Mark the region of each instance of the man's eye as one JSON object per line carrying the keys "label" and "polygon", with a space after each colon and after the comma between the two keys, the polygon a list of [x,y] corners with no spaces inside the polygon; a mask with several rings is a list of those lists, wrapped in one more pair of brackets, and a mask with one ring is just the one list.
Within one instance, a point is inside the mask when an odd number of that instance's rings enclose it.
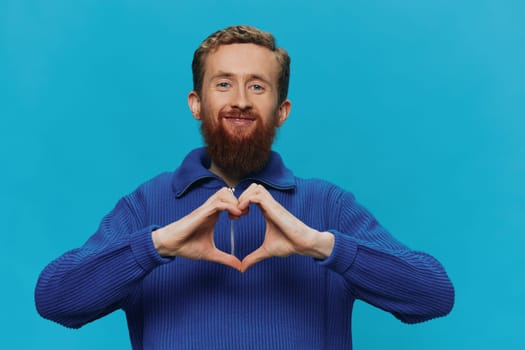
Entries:
{"label": "man's eye", "polygon": [[227,89],[230,85],[229,83],[225,82],[219,82],[217,85],[218,88],[223,89]]}
{"label": "man's eye", "polygon": [[258,92],[263,91],[264,91],[264,87],[263,86],[258,84],[255,84],[251,86],[251,89]]}

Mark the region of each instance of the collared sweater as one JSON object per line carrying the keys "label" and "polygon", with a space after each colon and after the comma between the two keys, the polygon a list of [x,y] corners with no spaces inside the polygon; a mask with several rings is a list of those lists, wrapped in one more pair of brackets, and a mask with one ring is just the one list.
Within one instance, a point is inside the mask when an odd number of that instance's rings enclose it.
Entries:
{"label": "collared sweater", "polygon": [[[273,151],[264,169],[243,179],[236,187],[234,192],[238,197],[252,182],[262,184],[279,203],[300,220],[314,229],[333,233],[335,237],[333,252],[324,260],[296,255],[284,258],[271,258],[258,263],[244,273],[214,262],[161,257],[154,248],[151,236],[152,231],[178,220],[198,207],[227,184],[208,169],[210,164],[204,148],[190,152],[175,172],[164,173],[145,183],[119,201],[111,212],[104,217],[97,231],[80,248],[69,251],[48,265],[40,275],[35,292],[37,310],[44,317],[71,328],[77,328],[121,308],[126,312],[132,349],[352,349],[351,314],[355,300],[360,299],[390,313],[405,323],[417,323],[447,314],[454,304],[454,289],[441,264],[429,254],[412,250],[392,237],[365,208],[357,203],[351,193],[322,180],[296,178],[284,165],[279,155]],[[264,240],[265,220],[257,205],[251,205],[249,213],[233,223],[235,238],[235,254],[240,259],[259,247]],[[231,223],[226,213],[221,213],[215,227],[214,240],[219,249],[229,252]]]}

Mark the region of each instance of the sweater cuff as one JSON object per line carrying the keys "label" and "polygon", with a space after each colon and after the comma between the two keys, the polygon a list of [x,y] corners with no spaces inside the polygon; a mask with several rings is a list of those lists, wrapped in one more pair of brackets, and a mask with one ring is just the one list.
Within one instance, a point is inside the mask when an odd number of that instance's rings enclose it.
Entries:
{"label": "sweater cuff", "polygon": [[357,243],[350,237],[339,232],[335,230],[329,230],[334,236],[334,246],[332,252],[330,256],[323,260],[318,260],[319,265],[326,267],[340,274],[345,273],[350,267],[354,261],[356,256],[357,250]]}
{"label": "sweater cuff", "polygon": [[158,266],[172,261],[172,259],[161,257],[154,247],[152,237],[152,232],[160,227],[153,225],[147,227],[132,234],[130,240],[131,249],[138,264],[142,267],[144,271],[149,271]]}

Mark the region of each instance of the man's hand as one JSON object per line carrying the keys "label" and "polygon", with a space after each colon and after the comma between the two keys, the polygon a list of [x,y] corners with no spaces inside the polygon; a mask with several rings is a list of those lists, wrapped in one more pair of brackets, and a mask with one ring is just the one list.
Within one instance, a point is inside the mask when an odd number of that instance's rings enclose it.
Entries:
{"label": "man's hand", "polygon": [[242,213],[246,213],[251,203],[257,204],[265,217],[266,221],[266,227],[265,238],[262,245],[243,259],[240,269],[243,272],[256,263],[271,257],[285,257],[294,254],[309,256],[320,259],[326,258],[331,254],[334,243],[334,236],[329,232],[320,232],[311,228],[295,217],[276,201],[271,195],[262,185],[256,184],[251,184],[239,198],[238,208]]}
{"label": "man's hand", "polygon": [[212,261],[223,264],[239,270],[241,269],[241,262],[234,256],[226,253],[216,248],[214,241],[214,228],[219,216],[222,211],[228,211],[230,218],[237,219],[243,214],[242,210],[238,208],[238,200],[227,188],[223,188],[213,195],[202,205],[186,216],[164,227],[154,231],[152,235],[154,246],[161,256],[177,256],[191,259]]}

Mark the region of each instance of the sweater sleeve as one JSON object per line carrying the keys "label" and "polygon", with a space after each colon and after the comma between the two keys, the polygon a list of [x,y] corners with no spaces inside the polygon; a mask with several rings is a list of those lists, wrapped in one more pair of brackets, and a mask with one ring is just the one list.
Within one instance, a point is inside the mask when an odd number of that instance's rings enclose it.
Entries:
{"label": "sweater sleeve", "polygon": [[128,204],[127,199],[123,197],[116,206],[102,221],[96,233],[80,248],[69,251],[51,263],[42,271],[35,289],[35,299],[37,310],[43,317],[54,321],[67,327],[76,328],[110,313],[115,310],[122,307],[127,299],[147,274],[156,267],[170,261],[159,256],[153,246],[151,233],[155,226],[139,227],[137,217]]}
{"label": "sweater sleeve", "polygon": [[333,211],[339,213],[333,227],[338,227],[330,231],[336,236],[332,255],[319,263],[343,276],[351,293],[356,297],[391,313],[397,318],[406,323],[415,323],[446,315],[451,311],[454,303],[454,288],[443,267],[436,259],[425,253],[412,250],[399,242],[388,233],[367,210],[355,202],[354,198],[351,194],[344,192],[335,203],[340,209]]}

